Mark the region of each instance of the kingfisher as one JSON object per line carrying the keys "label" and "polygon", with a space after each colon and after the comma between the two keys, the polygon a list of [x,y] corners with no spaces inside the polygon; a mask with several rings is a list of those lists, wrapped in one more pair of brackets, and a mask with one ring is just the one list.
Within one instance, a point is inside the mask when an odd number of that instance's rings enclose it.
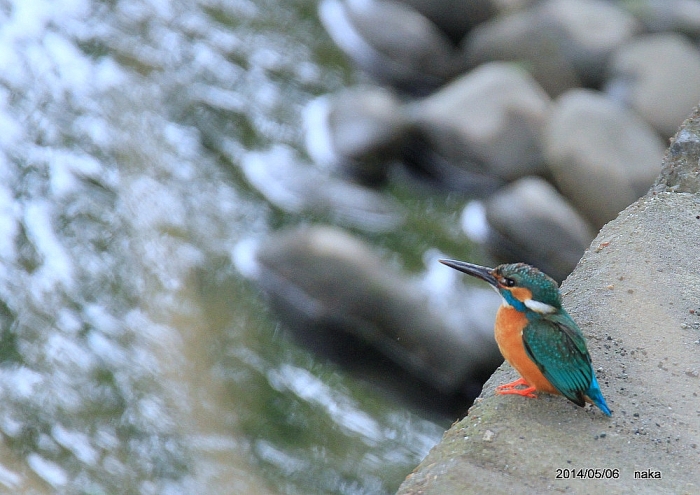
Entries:
{"label": "kingfisher", "polygon": [[487,282],[501,295],[503,301],[497,313],[495,327],[495,339],[503,356],[522,377],[517,380],[497,387],[496,394],[513,394],[534,398],[536,391],[562,395],[582,408],[587,401],[595,404],[606,416],[612,415],[601,392],[583,334],[575,322],[562,306],[557,282],[536,268],[525,263],[503,264],[493,269],[461,261],[441,259],[442,264]]}

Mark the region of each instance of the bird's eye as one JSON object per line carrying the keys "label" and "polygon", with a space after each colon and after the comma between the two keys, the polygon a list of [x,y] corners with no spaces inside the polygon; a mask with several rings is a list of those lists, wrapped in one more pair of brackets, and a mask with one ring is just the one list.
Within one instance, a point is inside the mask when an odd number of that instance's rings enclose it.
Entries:
{"label": "bird's eye", "polygon": [[515,285],[515,281],[513,279],[507,278],[503,278],[503,280],[502,281],[504,286],[508,287],[512,287]]}

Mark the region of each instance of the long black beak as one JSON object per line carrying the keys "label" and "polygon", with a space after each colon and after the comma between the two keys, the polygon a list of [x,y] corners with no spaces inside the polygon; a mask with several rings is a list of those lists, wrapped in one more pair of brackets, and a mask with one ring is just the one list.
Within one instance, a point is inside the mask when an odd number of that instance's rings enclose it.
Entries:
{"label": "long black beak", "polygon": [[492,273],[494,269],[456,260],[440,259],[439,262],[447,266],[485,281],[494,287],[498,287],[498,283],[497,280]]}

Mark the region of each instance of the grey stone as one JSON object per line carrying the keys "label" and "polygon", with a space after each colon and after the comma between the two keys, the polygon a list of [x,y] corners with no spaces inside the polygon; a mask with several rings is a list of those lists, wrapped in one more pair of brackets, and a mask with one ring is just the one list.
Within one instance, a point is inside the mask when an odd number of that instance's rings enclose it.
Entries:
{"label": "grey stone", "polygon": [[[419,284],[393,269],[362,241],[337,228],[324,226],[294,228],[276,233],[261,243],[255,254],[259,266],[249,271],[269,296],[274,307],[287,324],[307,331],[316,328],[341,338],[341,334],[351,334],[373,347],[411,373],[444,393],[455,392],[466,383],[476,381],[478,375],[490,367],[494,369],[501,362],[491,327],[479,325],[476,319],[459,319],[457,325],[448,321],[444,312],[435,311],[426,293]],[[478,306],[471,311],[495,313],[498,302],[492,298],[478,298]],[[469,302],[462,301],[468,308]]]}
{"label": "grey stone", "polygon": [[334,42],[362,69],[380,82],[394,85],[406,91],[420,93],[434,89],[463,70],[465,65],[463,57],[442,31],[425,17],[408,5],[392,0],[323,0],[319,5],[319,18]]}
{"label": "grey stone", "polygon": [[601,93],[591,90],[576,89],[563,94],[556,101],[546,129],[544,141],[547,161],[558,188],[591,223],[595,228],[599,228],[649,189],[659,171],[664,148],[661,140],[651,128],[633,112],[612,101]]}
{"label": "grey stone", "polygon": [[550,99],[530,75],[512,63],[494,62],[482,66],[452,82],[431,96],[413,105],[410,111],[417,127],[437,152],[453,164],[506,179],[514,179],[542,171],[543,165],[540,137],[550,106]]}
{"label": "grey stone", "polygon": [[700,0],[646,0],[642,2],[621,2],[622,6],[642,22],[648,31],[655,32],[675,31],[694,37],[700,36]]}
{"label": "grey stone", "polygon": [[576,69],[584,85],[597,85],[605,78],[605,67],[611,53],[633,37],[641,28],[640,23],[629,13],[604,0],[548,0],[536,6],[543,28],[552,31],[558,38],[557,42],[565,57]]}
{"label": "grey stone", "polygon": [[472,0],[468,1],[460,0],[399,0],[403,3],[410,5],[427,18],[448,35],[454,44],[458,43],[470,29],[495,14],[496,8],[493,0]]}
{"label": "grey stone", "polygon": [[489,251],[501,262],[525,262],[536,266],[560,282],[572,271],[595,235],[593,230],[581,216],[553,186],[543,179],[536,177],[526,177],[515,182],[499,191],[485,202],[486,215],[490,228],[490,232],[487,244]]}
{"label": "grey stone", "polygon": [[672,136],[680,124],[690,113],[700,99],[700,53],[697,47],[682,35],[674,33],[665,33],[638,37],[616,51],[610,62],[610,79],[607,84],[607,91],[614,97],[623,101],[637,112],[664,136]]}
{"label": "grey stone", "polygon": [[478,26],[465,38],[464,47],[467,60],[473,65],[493,60],[508,60],[520,62],[551,96],[556,96],[568,89],[582,85],[598,85],[603,79],[608,59],[613,51],[626,42],[639,30],[640,26],[632,15],[603,0],[548,0],[514,12],[498,16]]}
{"label": "grey stone", "polygon": [[[652,192],[628,208],[602,229],[577,267],[561,288],[564,306],[582,327],[604,395],[614,414],[609,420],[594,408],[581,409],[560,397],[543,394],[537,399],[495,395],[495,385],[515,378],[515,372],[506,364],[491,378],[467,417],[454,425],[402,485],[397,494],[450,495],[478,493],[505,494],[547,493],[557,489],[572,494],[605,493],[611,495],[635,493],[699,493],[700,471],[693,468],[697,463],[700,432],[696,378],[693,373],[700,365],[698,331],[692,327],[700,298],[700,274],[697,268],[697,241],[700,236],[699,197],[697,193]],[[571,478],[557,479],[558,470],[584,469],[602,469],[600,478]],[[661,479],[635,479],[635,471],[660,471]],[[700,159],[697,146],[683,163],[694,168]],[[699,141],[696,112],[694,125],[686,130],[696,135],[691,141]],[[682,176],[693,172],[689,169],[676,172]]]}
{"label": "grey stone", "polygon": [[381,181],[386,174],[389,161],[397,157],[407,132],[408,123],[399,100],[389,89],[365,86],[345,90],[333,95],[325,95],[314,100],[305,108],[304,115],[306,149],[313,160],[320,165],[342,170],[350,175],[372,182]]}
{"label": "grey stone", "polygon": [[531,73],[534,78],[550,96],[554,97],[571,88],[580,86],[581,82],[571,61],[567,59],[558,40],[556,32],[544,26],[539,12],[534,9],[526,9],[498,16],[474,28],[464,40],[465,57],[471,66],[476,66],[486,62],[500,60],[517,62],[526,70]]}

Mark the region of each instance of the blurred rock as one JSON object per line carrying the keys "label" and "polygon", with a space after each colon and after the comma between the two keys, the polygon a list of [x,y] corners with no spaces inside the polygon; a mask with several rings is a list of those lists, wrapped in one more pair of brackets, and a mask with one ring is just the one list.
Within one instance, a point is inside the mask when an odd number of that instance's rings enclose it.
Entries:
{"label": "blurred rock", "polygon": [[413,105],[410,112],[427,145],[451,164],[478,173],[490,175],[509,180],[539,172],[544,169],[540,144],[540,137],[550,105],[550,98],[527,73],[511,63],[493,62],[479,67],[470,73],[459,78],[429,97]]}
{"label": "blurred rock", "polygon": [[390,90],[376,87],[360,87],[345,90],[337,94],[322,96],[312,101],[304,110],[305,138],[307,151],[316,163],[339,170],[363,182],[373,183],[382,182],[385,178],[390,160],[399,156],[401,146],[406,137],[408,123],[405,117],[399,100]]}
{"label": "blurred rock", "polygon": [[487,220],[490,227],[487,242],[488,249],[499,262],[525,262],[536,266],[547,273],[558,281],[562,281],[574,268],[595,235],[593,229],[556,189],[545,180],[537,177],[526,177],[515,182],[499,191],[485,202]]}
{"label": "blurred rock", "polygon": [[476,66],[483,63],[500,60],[518,62],[526,70],[531,73],[533,77],[550,96],[554,97],[571,88],[580,86],[581,82],[572,63],[566,58],[554,32],[544,28],[541,18],[535,9],[526,9],[498,16],[474,28],[467,36],[464,43],[465,55],[470,66]]}
{"label": "blurred rock", "polygon": [[697,46],[693,44],[683,35],[672,33],[654,34],[636,38],[616,51],[610,62],[610,79],[606,86],[607,93],[629,105],[664,136],[672,136],[700,99],[700,53]]}
{"label": "blurred rock", "polygon": [[494,60],[519,61],[525,67],[550,95],[556,96],[566,90],[583,84],[596,85],[602,81],[607,60],[612,51],[631,38],[640,26],[631,15],[602,0],[550,0],[535,4],[529,8],[496,17],[474,29],[464,41],[464,50],[471,66]]}
{"label": "blurred rock", "polygon": [[463,156],[459,162],[452,157],[446,157],[443,150],[436,148],[433,142],[421,131],[414,131],[409,134],[402,152],[402,163],[407,167],[397,168],[392,176],[410,182],[414,188],[431,190],[454,192],[474,197],[481,197],[491,194],[504,184],[504,180],[493,175],[476,163],[465,162]]}
{"label": "blurred rock", "polygon": [[612,52],[633,37],[641,28],[639,22],[629,13],[604,0],[549,0],[537,5],[543,28],[552,31],[557,38],[556,43],[564,53],[564,57],[575,67],[584,85],[594,86],[601,83],[605,75],[605,67]]}
{"label": "blurred rock", "polygon": [[[323,351],[363,360],[358,350],[357,342],[377,351],[413,376],[446,394],[458,392],[467,384],[476,383],[486,370],[493,370],[502,361],[493,338],[492,323],[483,324],[483,312],[490,311],[495,315],[498,299],[477,297],[478,305],[469,308],[470,300],[460,302],[460,306],[482,315],[454,321],[440,311],[435,311],[421,285],[394,271],[363,242],[337,228],[315,226],[295,228],[273,234],[254,252],[258,267],[246,270],[270,297],[270,301],[282,320],[307,344]],[[352,337],[356,344],[349,344],[348,337]]]}
{"label": "blurred rock", "polygon": [[642,22],[647,30],[654,32],[673,31],[696,37],[700,36],[700,0],[646,0],[642,2],[620,2],[622,7],[626,9]]}
{"label": "blurred rock", "polygon": [[471,28],[486,20],[496,13],[496,8],[493,0],[399,0],[411,6],[431,21],[446,34],[453,44],[457,45]]}
{"label": "blurred rock", "polygon": [[465,64],[462,56],[444,33],[428,19],[406,4],[391,0],[322,0],[319,6],[319,17],[326,30],[338,47],[362,69],[380,82],[393,85],[410,93],[426,93],[463,71]]}
{"label": "blurred rock", "polygon": [[266,151],[256,152],[248,152],[241,161],[241,170],[250,184],[271,203],[289,213],[308,213],[326,216],[339,224],[351,226],[369,231],[383,231],[395,228],[404,221],[405,213],[400,204],[386,196],[367,188],[333,177],[327,173],[301,161],[296,155],[295,151],[286,146],[277,145]]}
{"label": "blurred rock", "polygon": [[664,146],[661,140],[651,127],[634,113],[593,90],[575,89],[564,94],[557,99],[547,126],[544,140],[547,160],[558,188],[585,217],[598,229],[648,190],[659,172]]}

